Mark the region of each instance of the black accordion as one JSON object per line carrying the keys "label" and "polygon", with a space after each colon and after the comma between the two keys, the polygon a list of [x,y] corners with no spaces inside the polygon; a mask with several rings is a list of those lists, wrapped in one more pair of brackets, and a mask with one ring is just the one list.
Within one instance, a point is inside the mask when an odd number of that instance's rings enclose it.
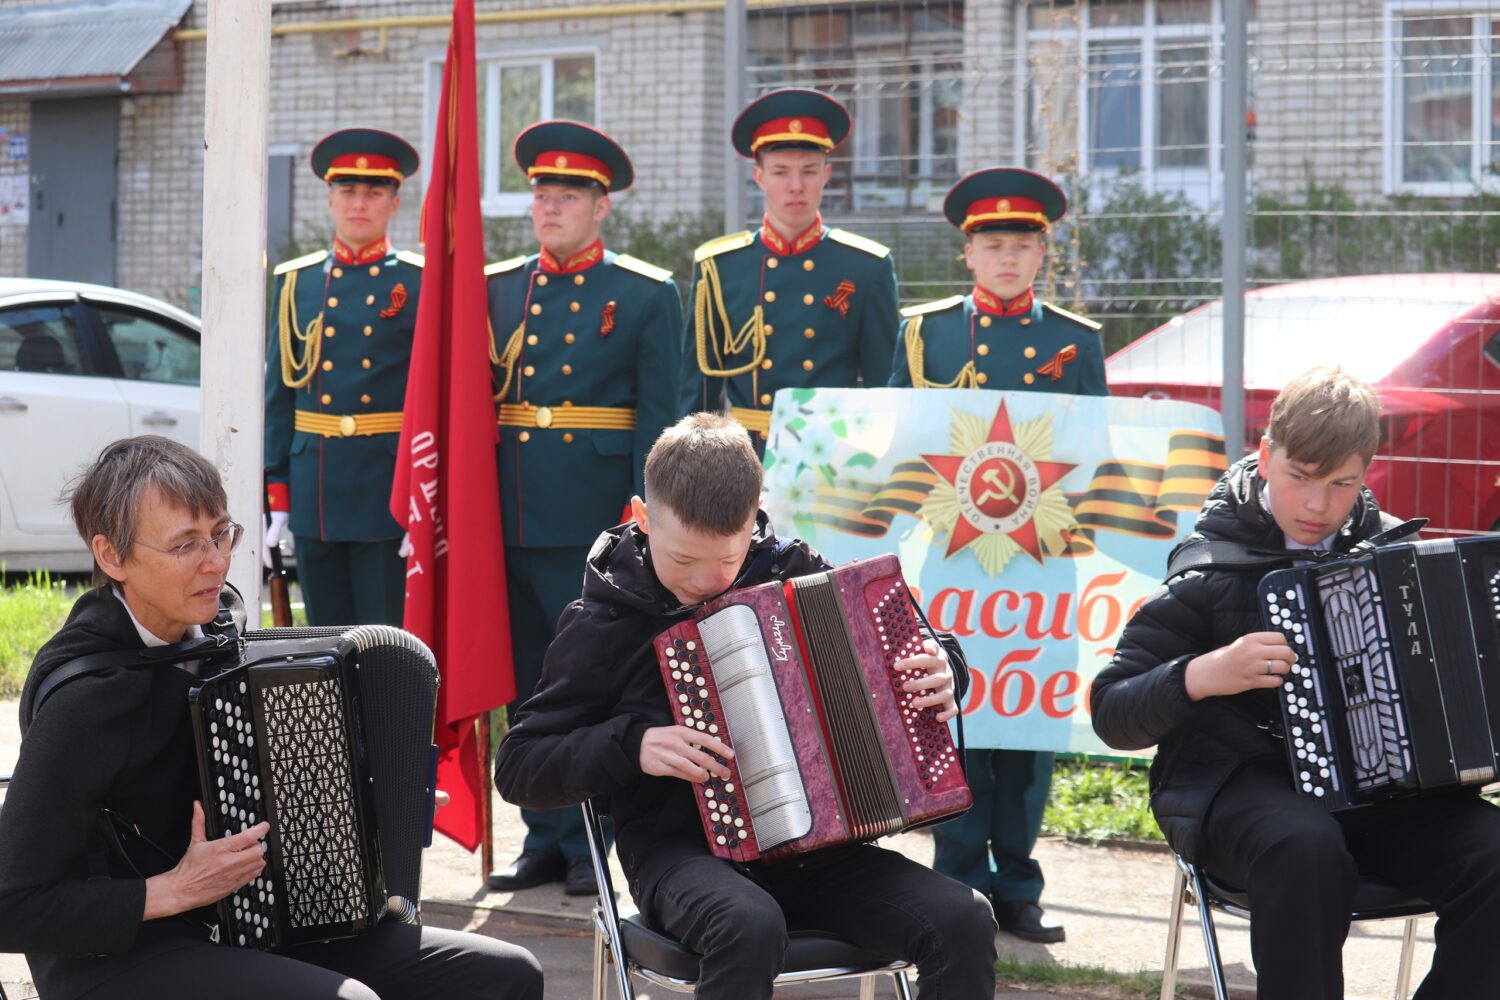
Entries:
{"label": "black accordion", "polygon": [[1268,573],[1260,583],[1261,611],[1268,628],[1285,634],[1299,658],[1278,691],[1288,757],[1297,789],[1337,812],[1395,796],[1495,781],[1500,740],[1500,538],[1394,543],[1359,556]]}
{"label": "black accordion", "polygon": [[436,755],[432,742],[438,675],[432,654],[417,637],[387,625],[343,628],[265,630],[244,634],[237,661],[203,682],[190,695],[208,837],[221,837],[269,820],[267,864],[259,878],[217,904],[222,943],[265,950],[361,933],[387,915],[413,921],[419,896],[422,851],[431,837]]}

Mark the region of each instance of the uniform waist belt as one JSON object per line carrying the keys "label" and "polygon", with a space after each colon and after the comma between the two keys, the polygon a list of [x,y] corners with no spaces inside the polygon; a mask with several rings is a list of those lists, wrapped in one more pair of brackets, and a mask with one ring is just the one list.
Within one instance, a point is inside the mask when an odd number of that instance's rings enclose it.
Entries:
{"label": "uniform waist belt", "polygon": [[730,415],[745,427],[748,431],[761,433],[763,435],[768,434],[771,420],[771,411],[737,407],[730,407]]}
{"label": "uniform waist belt", "polygon": [[592,429],[634,430],[636,424],[636,412],[634,408],[620,407],[562,406],[555,407],[518,404],[502,404],[499,408],[497,423],[501,426],[533,428]]}
{"label": "uniform waist belt", "polygon": [[401,432],[403,414],[399,411],[370,413],[354,415],[337,415],[297,410],[294,417],[295,430],[327,437],[365,436]]}

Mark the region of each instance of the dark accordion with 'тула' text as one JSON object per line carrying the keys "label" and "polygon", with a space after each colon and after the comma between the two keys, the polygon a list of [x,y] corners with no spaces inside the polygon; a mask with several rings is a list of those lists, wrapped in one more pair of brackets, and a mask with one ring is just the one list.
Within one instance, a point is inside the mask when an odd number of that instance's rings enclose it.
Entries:
{"label": "dark accordion with '\u0442\u0443\u043b\u0430' text", "polygon": [[387,625],[346,628],[276,629],[245,634],[237,662],[206,680],[190,695],[208,837],[229,835],[268,820],[267,864],[260,877],[217,904],[222,942],[264,950],[361,933],[385,916],[414,921],[420,892],[421,851],[430,841],[436,756],[432,738],[438,676],[432,654],[415,636]]}
{"label": "dark accordion with '\u0442\u0443\u043b\u0430' text", "polygon": [[936,720],[936,709],[915,709],[902,684],[921,672],[896,670],[896,662],[921,653],[925,636],[895,556],[882,556],[804,577],[732,591],[704,605],[693,617],[656,637],[655,648],[676,722],[724,741],[734,750],[727,779],[714,778],[693,787],[712,853],[736,861],[771,860],[843,844],[864,841],[946,819],[967,809],[973,801],[947,725]]}
{"label": "dark accordion with '\u0442\u0443\u043b\u0430' text", "polygon": [[1388,545],[1358,556],[1269,573],[1260,584],[1262,616],[1269,628],[1286,635],[1298,659],[1278,691],[1287,750],[1297,789],[1337,811],[1395,796],[1463,785],[1481,785],[1496,779],[1500,718],[1500,539],[1476,538],[1459,541],[1443,539]]}

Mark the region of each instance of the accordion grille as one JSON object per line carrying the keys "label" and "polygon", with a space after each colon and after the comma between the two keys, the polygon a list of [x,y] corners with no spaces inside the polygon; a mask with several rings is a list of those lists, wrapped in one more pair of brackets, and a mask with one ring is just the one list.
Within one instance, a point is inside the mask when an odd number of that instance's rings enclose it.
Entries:
{"label": "accordion grille", "polygon": [[806,834],[812,825],[812,816],[756,613],[745,605],[732,605],[700,621],[699,630],[709,661],[714,664],[714,678],[725,723],[733,738],[735,757],[759,849],[765,851]]}

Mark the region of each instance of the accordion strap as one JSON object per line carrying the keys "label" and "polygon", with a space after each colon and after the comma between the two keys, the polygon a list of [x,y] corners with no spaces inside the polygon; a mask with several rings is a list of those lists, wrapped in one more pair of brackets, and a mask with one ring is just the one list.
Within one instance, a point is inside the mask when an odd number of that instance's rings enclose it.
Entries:
{"label": "accordion strap", "polygon": [[1302,549],[1262,549],[1227,540],[1193,540],[1185,543],[1172,555],[1165,578],[1168,582],[1193,570],[1209,565],[1231,568],[1269,568],[1306,560],[1319,561],[1350,558],[1366,554],[1382,546],[1412,540],[1428,522],[1428,518],[1416,518],[1396,523],[1343,552]]}
{"label": "accordion strap", "polygon": [[94,675],[121,668],[139,668],[152,667],[165,662],[176,664],[189,660],[202,659],[236,648],[233,635],[206,635],[191,640],[159,647],[128,650],[112,650],[86,655],[67,662],[50,672],[37,686],[25,711],[25,720],[28,725],[34,719],[47,698],[63,685],[81,677]]}
{"label": "accordion strap", "polygon": [[[911,604],[922,624],[947,655],[954,682],[956,701],[961,702],[969,682],[967,659],[955,634],[949,632],[940,632],[932,626],[920,604],[907,588]],[[967,778],[966,763],[966,751],[962,711],[954,719],[956,726],[956,741],[960,768]]]}

